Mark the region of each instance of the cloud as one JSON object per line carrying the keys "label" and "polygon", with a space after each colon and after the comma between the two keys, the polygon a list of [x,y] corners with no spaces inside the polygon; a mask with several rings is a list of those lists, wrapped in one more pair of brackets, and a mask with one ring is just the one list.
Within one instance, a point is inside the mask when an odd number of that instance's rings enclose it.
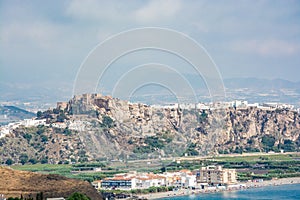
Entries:
{"label": "cloud", "polygon": [[83,1],[79,0],[73,0],[66,6],[65,13],[68,17],[71,17],[77,20],[83,20],[86,22],[90,22],[90,23],[103,21],[108,22],[112,22],[126,20],[126,19],[128,15],[127,13],[130,8],[130,4],[123,4],[119,2],[121,1],[109,1],[87,0]]}
{"label": "cloud", "polygon": [[167,0],[163,1],[154,0],[150,1],[149,2],[149,3],[137,10],[136,11],[134,15],[137,21],[143,23],[154,22],[158,22],[162,20],[169,19],[170,19],[174,20],[174,16],[180,11],[181,7],[181,1],[177,0]]}
{"label": "cloud", "polygon": [[[153,26],[170,28],[188,34],[207,49],[222,71],[228,72],[227,77],[232,76],[233,71],[238,75],[256,76],[256,72],[247,69],[244,63],[250,63],[262,69],[268,69],[272,66],[282,70],[276,75],[280,77],[287,67],[298,69],[300,61],[299,57],[300,47],[299,37],[300,32],[299,19],[299,1],[293,1],[230,1],[194,1],[166,0],[162,1],[154,0],[144,1],[134,0],[130,1],[80,0],[42,2],[33,0],[28,2],[18,1],[0,1],[0,28],[0,38],[1,42],[0,49],[2,53],[0,57],[2,64],[1,69],[5,68],[7,79],[13,79],[13,74],[9,69],[20,69],[29,66],[33,69],[43,66],[59,66],[63,68],[80,65],[81,61],[96,44],[121,31],[146,26]],[[44,55],[31,59],[35,54]],[[29,78],[31,75],[30,70],[26,70]],[[297,73],[290,73],[291,77]],[[231,70],[233,65],[236,70]],[[233,59],[237,57],[241,59]]]}
{"label": "cloud", "polygon": [[290,56],[298,54],[300,49],[298,44],[277,39],[260,40],[256,40],[254,39],[252,40],[247,40],[234,42],[232,45],[232,49],[237,52],[240,53],[244,53],[257,54],[263,56]]}
{"label": "cloud", "polygon": [[18,45],[22,46],[27,44],[31,44],[33,48],[33,46],[36,46],[45,49],[49,48],[53,46],[53,41],[55,44],[58,40],[59,36],[60,28],[55,25],[49,23],[41,22],[30,23],[26,23],[22,22],[24,23],[15,23],[7,25],[1,32],[2,40],[5,44],[10,45]]}

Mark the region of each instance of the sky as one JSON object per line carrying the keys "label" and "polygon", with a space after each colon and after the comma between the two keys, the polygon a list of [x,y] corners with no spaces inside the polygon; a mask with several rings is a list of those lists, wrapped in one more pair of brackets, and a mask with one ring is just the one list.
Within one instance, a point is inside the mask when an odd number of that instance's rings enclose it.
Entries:
{"label": "sky", "polygon": [[232,78],[251,77],[273,79],[279,78],[294,81],[300,81],[300,2],[296,0],[267,0],[263,1],[250,0],[240,1],[232,0],[198,1],[186,0],[142,1],[134,0],[130,1],[66,0],[41,1],[35,0],[0,0],[0,81],[12,84],[44,84],[73,82],[81,64],[88,54],[95,46],[111,36],[130,29],[148,27],[158,27],[176,30],[185,34],[192,38],[204,47],[218,67],[220,73],[223,78]]}

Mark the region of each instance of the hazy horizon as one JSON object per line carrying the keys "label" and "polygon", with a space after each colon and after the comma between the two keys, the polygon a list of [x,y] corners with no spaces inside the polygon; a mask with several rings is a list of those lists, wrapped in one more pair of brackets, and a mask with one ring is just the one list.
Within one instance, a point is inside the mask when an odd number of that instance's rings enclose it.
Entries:
{"label": "hazy horizon", "polygon": [[[1,53],[0,82],[10,85],[17,85],[20,89],[34,86],[40,89],[49,89],[50,93],[61,85],[62,90],[66,89],[69,84],[73,84],[80,66],[85,58],[94,47],[111,36],[130,29],[148,27],[160,27],[174,30],[185,34],[203,46],[217,66],[223,79],[252,77],[262,79],[282,79],[294,82],[300,82],[300,56],[300,28],[299,24],[300,14],[300,1],[285,1],[196,1],[131,1],[127,2],[117,1],[98,1],[94,0],[82,1],[75,0],[69,1],[53,1],[41,2],[36,0],[26,1],[0,1],[0,8],[1,26],[0,31]],[[154,60],[168,63],[170,67],[174,65],[184,68],[183,64],[166,55],[155,52],[144,52],[131,55],[115,64],[111,74],[108,78],[120,72],[120,68],[126,65],[133,66],[137,61],[142,62]]]}

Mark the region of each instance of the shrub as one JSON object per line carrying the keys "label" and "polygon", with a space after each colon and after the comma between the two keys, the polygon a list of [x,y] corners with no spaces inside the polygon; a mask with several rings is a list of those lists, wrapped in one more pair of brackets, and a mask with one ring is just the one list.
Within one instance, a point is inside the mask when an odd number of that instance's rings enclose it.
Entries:
{"label": "shrub", "polygon": [[90,200],[90,198],[85,195],[78,192],[73,193],[71,196],[70,196],[66,199],[68,200]]}
{"label": "shrub", "polygon": [[19,158],[19,159],[23,166],[25,163],[27,163],[28,159],[28,155],[26,154],[21,154]]}
{"label": "shrub", "polygon": [[109,128],[113,127],[114,124],[113,123],[112,117],[111,119],[109,116],[104,115],[102,121],[101,126],[105,128]]}
{"label": "shrub", "polygon": [[273,136],[269,135],[264,135],[262,138],[262,142],[264,146],[272,148],[273,147],[275,142],[275,138]]}
{"label": "shrub", "polygon": [[153,136],[149,136],[151,137],[147,137],[145,140],[145,143],[152,147],[156,148],[160,148],[160,149],[164,147],[164,144],[162,140],[157,137]]}
{"label": "shrub", "polygon": [[5,164],[8,165],[12,165],[14,163],[12,159],[11,160],[10,158],[6,160]]}
{"label": "shrub", "polygon": [[36,160],[38,159],[33,158],[29,159],[28,163],[29,161],[31,164],[35,164],[39,161]]}

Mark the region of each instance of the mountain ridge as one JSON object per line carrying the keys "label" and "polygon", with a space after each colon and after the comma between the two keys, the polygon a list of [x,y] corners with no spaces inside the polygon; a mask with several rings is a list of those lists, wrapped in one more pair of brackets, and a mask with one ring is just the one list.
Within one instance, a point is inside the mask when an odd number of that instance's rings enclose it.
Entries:
{"label": "mountain ridge", "polygon": [[[22,159],[25,163],[32,159],[36,159],[36,162],[49,162],[53,163],[64,162],[78,162],[111,159],[138,159],[190,155],[206,155],[224,153],[258,152],[273,151],[299,151],[300,143],[300,114],[293,110],[278,108],[272,108],[264,109],[252,107],[243,107],[239,108],[229,107],[225,109],[212,109],[196,108],[182,109],[177,106],[161,107],[154,107],[144,104],[136,104],[99,94],[77,95],[68,102],[58,104],[57,108],[39,114],[39,118],[47,120],[45,125],[31,128],[21,127],[14,129],[12,133],[4,138],[0,139],[0,152],[3,164],[10,158],[16,163],[20,163]],[[25,160],[23,154],[27,154],[27,160]],[[23,144],[20,148],[18,144]]]}

